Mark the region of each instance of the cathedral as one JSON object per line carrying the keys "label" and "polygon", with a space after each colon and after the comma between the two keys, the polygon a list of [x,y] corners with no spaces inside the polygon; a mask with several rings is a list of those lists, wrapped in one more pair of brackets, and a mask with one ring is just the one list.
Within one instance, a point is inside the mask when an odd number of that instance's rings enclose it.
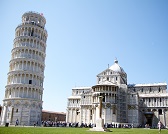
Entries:
{"label": "cathedral", "polygon": [[72,96],[68,97],[68,101],[66,115],[66,122],[70,123],[89,124],[96,124],[96,121],[99,117],[99,111],[100,103],[99,105],[100,100],[99,99],[101,95],[102,99],[102,118],[105,124],[112,124],[112,126],[119,127],[130,124],[134,127],[143,127],[147,126],[152,128],[156,128],[159,121],[161,121],[163,127],[167,127],[168,123],[168,102],[167,83],[139,84],[127,84],[127,75],[123,68],[118,64],[118,60],[115,60],[113,65],[97,75],[96,78],[97,80],[97,84],[90,87],[78,87],[72,88]]}

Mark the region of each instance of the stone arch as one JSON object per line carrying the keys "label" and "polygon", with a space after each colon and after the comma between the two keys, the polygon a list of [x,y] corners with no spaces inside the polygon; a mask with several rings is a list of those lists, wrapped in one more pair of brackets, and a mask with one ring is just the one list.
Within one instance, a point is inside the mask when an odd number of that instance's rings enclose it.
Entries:
{"label": "stone arch", "polygon": [[35,109],[36,105],[36,102],[32,102],[31,106],[32,104],[32,108],[33,106]]}
{"label": "stone arch", "polygon": [[36,38],[38,35],[38,29],[36,27],[35,32]]}
{"label": "stone arch", "polygon": [[30,43],[32,46],[33,42],[33,39],[30,39]]}
{"label": "stone arch", "polygon": [[12,106],[12,102],[10,101],[8,101],[7,104],[7,106],[10,106],[8,107]]}
{"label": "stone arch", "polygon": [[160,115],[164,114],[163,113],[163,110],[162,109],[158,109],[159,116]]}
{"label": "stone arch", "polygon": [[156,109],[152,109],[152,112],[156,112],[157,110]]}
{"label": "stone arch", "polygon": [[22,96],[24,91],[22,86],[21,88],[20,86],[20,92],[19,97],[24,97]]}
{"label": "stone arch", "polygon": [[151,112],[151,109],[147,109],[147,112]]}
{"label": "stone arch", "polygon": [[37,85],[39,86],[40,81],[40,77],[38,75],[37,77]]}
{"label": "stone arch", "polygon": [[35,32],[33,31],[35,31],[33,26],[31,29],[31,36],[35,36],[34,35]]}
{"label": "stone arch", "polygon": [[29,44],[30,40],[28,37],[26,44],[27,46]]}
{"label": "stone arch", "polygon": [[33,56],[33,60],[35,57],[35,50],[33,50],[32,54]]}
{"label": "stone arch", "polygon": [[24,35],[26,35],[27,37],[28,33],[27,30],[28,32],[27,28],[28,29],[25,25],[25,30]]}
{"label": "stone arch", "polygon": [[28,34],[30,37],[31,33],[31,27],[29,27],[28,30]]}
{"label": "stone arch", "polygon": [[35,38],[34,41],[33,48],[36,48],[36,42],[37,42]]}
{"label": "stone arch", "polygon": [[19,106],[21,105],[21,102],[18,100],[14,102],[14,105],[18,107]]}
{"label": "stone arch", "polygon": [[39,49],[39,45],[40,43],[38,39],[37,44],[37,49]]}
{"label": "stone arch", "polygon": [[27,48],[25,51],[26,57],[28,57],[29,52]]}
{"label": "stone arch", "polygon": [[31,64],[30,66],[30,61],[27,61],[27,70],[30,70]]}
{"label": "stone arch", "polygon": [[32,90],[32,94],[31,98],[35,99],[35,89],[34,88],[30,89]]}
{"label": "stone arch", "polygon": [[27,101],[25,101],[23,105],[25,106],[23,107],[29,107],[30,105],[31,104]]}

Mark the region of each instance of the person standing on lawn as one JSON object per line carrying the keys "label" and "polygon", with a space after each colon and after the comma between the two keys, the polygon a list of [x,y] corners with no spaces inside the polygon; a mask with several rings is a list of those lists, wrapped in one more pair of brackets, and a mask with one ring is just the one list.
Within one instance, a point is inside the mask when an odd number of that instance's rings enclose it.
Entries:
{"label": "person standing on lawn", "polygon": [[159,134],[161,131],[161,121],[159,121],[158,124]]}

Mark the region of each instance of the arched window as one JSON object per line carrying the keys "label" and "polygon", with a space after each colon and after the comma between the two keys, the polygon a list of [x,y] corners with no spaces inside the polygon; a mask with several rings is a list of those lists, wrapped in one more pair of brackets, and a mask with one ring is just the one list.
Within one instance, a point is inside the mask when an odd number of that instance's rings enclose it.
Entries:
{"label": "arched window", "polygon": [[158,92],[160,92],[160,88],[159,86]]}
{"label": "arched window", "polygon": [[143,92],[143,88],[142,87],[141,92]]}
{"label": "arched window", "polygon": [[[31,34],[32,37],[34,33],[34,29],[32,29]],[[34,25],[34,22],[33,23]]]}
{"label": "arched window", "polygon": [[143,102],[145,102],[145,98],[143,98]]}
{"label": "arched window", "polygon": [[105,102],[105,96],[103,96],[103,100],[101,101]]}
{"label": "arched window", "polygon": [[116,114],[116,109],[114,105],[113,108],[113,114]]}
{"label": "arched window", "polygon": [[32,80],[29,80],[29,84],[32,84]]}
{"label": "arched window", "polygon": [[162,109],[159,109],[158,111],[160,116],[162,113]]}

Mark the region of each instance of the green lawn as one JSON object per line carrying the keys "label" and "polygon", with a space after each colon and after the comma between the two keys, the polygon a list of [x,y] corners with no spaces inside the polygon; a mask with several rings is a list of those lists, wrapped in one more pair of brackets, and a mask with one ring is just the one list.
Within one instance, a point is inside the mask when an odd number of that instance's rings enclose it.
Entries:
{"label": "green lawn", "polygon": [[[0,134],[90,134],[95,133],[100,134],[104,134],[104,132],[97,132],[89,131],[88,132],[89,128],[68,128],[60,127],[62,128],[50,127],[0,127]],[[106,133],[117,134],[158,134],[158,129],[151,129],[133,128],[133,129],[111,128],[112,132],[108,132]],[[164,129],[161,132],[161,134],[168,134],[168,130]]]}

